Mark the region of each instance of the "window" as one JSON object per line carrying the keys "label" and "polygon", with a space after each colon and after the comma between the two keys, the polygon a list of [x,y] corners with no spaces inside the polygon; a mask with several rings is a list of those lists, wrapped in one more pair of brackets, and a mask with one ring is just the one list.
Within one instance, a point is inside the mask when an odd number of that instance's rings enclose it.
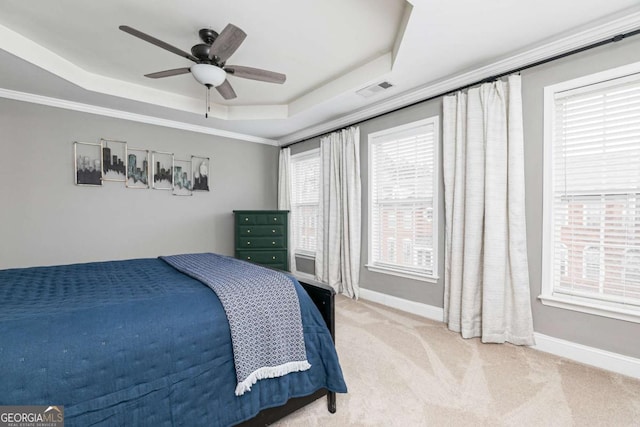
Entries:
{"label": "window", "polygon": [[[624,256],[624,281],[632,283],[640,283],[640,249],[626,249]],[[629,290],[634,293],[633,297],[640,298],[640,289]]]}
{"label": "window", "polygon": [[592,246],[589,246],[584,249],[583,254],[583,278],[592,281],[599,281],[600,275],[600,248]]}
{"label": "window", "polygon": [[435,217],[437,196],[437,181],[438,117],[423,120],[383,131],[370,134],[368,146],[369,152],[369,246],[367,266],[370,270],[428,281],[434,281],[437,277],[436,273],[437,221]]}
{"label": "window", "polygon": [[386,250],[387,255],[386,258],[391,262],[395,263],[396,261],[396,242],[395,237],[388,237],[387,240],[387,252]]}
{"label": "window", "polygon": [[569,268],[568,249],[566,244],[560,243],[559,261],[560,263],[559,268],[560,276],[563,278],[569,276]]}
{"label": "window", "polygon": [[292,194],[291,207],[291,225],[294,238],[294,250],[296,254],[315,256],[317,241],[317,221],[319,209],[320,161],[320,151],[316,149],[291,156],[291,190]]}
{"label": "window", "polygon": [[617,318],[640,322],[640,216],[637,211],[640,200],[640,64],[629,66],[545,88],[545,120],[544,255],[542,300],[545,304]]}
{"label": "window", "polygon": [[404,240],[403,238],[403,248],[402,246],[404,261],[405,264],[409,264],[413,262],[413,244],[412,239],[405,238]]}

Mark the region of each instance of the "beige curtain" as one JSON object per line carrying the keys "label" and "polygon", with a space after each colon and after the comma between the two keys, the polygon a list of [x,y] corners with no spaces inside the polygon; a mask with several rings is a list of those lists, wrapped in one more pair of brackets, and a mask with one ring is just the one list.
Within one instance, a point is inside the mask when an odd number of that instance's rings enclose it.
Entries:
{"label": "beige curtain", "polygon": [[289,270],[293,272],[296,270],[295,259],[295,254],[293,242],[295,242],[295,231],[294,227],[291,227],[291,155],[289,146],[280,150],[279,159],[278,192],[278,210],[287,210],[290,212],[288,216],[289,220],[288,235],[289,261]]}
{"label": "beige curtain", "polygon": [[361,188],[359,150],[360,144],[359,127],[352,127],[321,138],[321,158],[320,215],[318,222],[318,234],[321,238],[320,250],[316,252],[315,266],[317,279],[332,286],[336,291],[356,299],[359,295],[359,286],[361,219]]}
{"label": "beige curtain", "polygon": [[464,338],[481,337],[483,342],[509,342],[519,345],[534,345],[529,285],[525,222],[523,132],[521,89],[520,76],[510,76],[508,82],[496,81],[443,99],[443,162],[446,218],[445,289],[444,307],[445,321],[450,329],[461,333]]}

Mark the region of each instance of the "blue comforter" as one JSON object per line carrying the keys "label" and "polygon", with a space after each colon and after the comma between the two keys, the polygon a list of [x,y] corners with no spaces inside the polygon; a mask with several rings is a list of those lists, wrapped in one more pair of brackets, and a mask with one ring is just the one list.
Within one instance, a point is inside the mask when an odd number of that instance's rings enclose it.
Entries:
{"label": "blue comforter", "polygon": [[234,394],[236,382],[229,328],[223,309],[214,292],[199,282],[179,272],[158,258],[5,270],[0,271],[0,405],[64,405],[66,426],[110,425],[197,426],[229,426],[253,417],[262,409],[283,404],[290,398],[309,394],[321,388],[346,393],[346,388],[330,335],[319,313],[304,290],[296,283],[303,321],[305,345],[311,369],[277,378],[261,380],[245,395],[238,397]]}

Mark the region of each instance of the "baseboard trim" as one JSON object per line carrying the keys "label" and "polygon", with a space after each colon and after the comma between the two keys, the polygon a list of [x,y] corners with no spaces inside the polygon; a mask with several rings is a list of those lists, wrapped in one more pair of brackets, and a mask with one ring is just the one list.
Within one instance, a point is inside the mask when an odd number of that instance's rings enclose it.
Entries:
{"label": "baseboard trim", "polygon": [[444,318],[443,308],[437,307],[422,303],[420,303],[393,296],[371,290],[360,288],[360,292],[359,294],[362,299],[373,302],[420,316],[437,321],[442,322]]}
{"label": "baseboard trim", "polygon": [[[601,369],[640,379],[640,359],[631,357],[553,337],[535,332],[536,345],[529,347],[535,350],[552,354]],[[433,306],[408,300],[367,289],[360,288],[360,295],[362,299],[410,313],[433,320],[442,322],[444,318],[443,308]]]}
{"label": "baseboard trim", "polygon": [[640,359],[635,358],[608,351],[595,348],[549,336],[535,332],[536,345],[530,348],[549,353],[592,366],[636,378],[640,379]]}

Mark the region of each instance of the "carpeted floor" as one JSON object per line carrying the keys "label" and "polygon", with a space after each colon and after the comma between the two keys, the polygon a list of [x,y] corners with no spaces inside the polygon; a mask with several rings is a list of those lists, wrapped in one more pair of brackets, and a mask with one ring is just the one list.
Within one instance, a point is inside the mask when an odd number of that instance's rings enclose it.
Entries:
{"label": "carpeted floor", "polygon": [[337,348],[349,390],[349,394],[338,394],[336,415],[328,413],[324,398],[279,421],[276,426],[544,426],[640,426],[640,381],[580,364],[535,350],[510,345],[483,344],[477,339],[465,340],[447,329],[444,324],[364,301],[357,302],[338,296],[336,310]]}

